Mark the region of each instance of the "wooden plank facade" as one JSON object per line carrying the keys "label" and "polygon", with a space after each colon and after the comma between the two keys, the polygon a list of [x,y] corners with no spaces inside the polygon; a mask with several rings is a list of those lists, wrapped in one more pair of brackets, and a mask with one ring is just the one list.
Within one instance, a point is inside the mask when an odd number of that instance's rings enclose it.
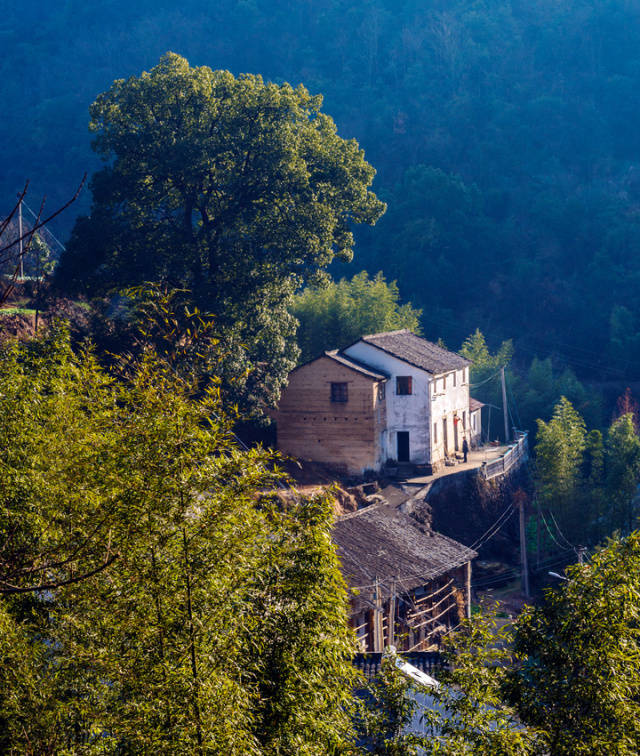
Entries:
{"label": "wooden plank facade", "polygon": [[278,447],[283,453],[328,464],[349,473],[359,474],[365,471],[379,469],[382,453],[382,434],[386,426],[385,377],[329,351],[323,356],[294,370],[290,375],[278,409],[273,415],[277,422]]}
{"label": "wooden plank facade", "polygon": [[334,525],[333,535],[345,579],[352,590],[350,602],[350,624],[354,628],[362,652],[379,652],[390,644],[403,651],[426,651],[438,646],[440,639],[470,613],[471,561],[477,553],[388,505],[380,504],[370,506],[339,518]]}

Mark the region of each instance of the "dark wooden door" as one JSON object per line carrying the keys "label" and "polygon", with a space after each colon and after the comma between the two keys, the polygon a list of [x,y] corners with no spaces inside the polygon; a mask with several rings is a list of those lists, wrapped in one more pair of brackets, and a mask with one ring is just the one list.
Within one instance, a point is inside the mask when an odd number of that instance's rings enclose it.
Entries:
{"label": "dark wooden door", "polygon": [[403,431],[397,433],[397,457],[399,462],[406,462],[410,461],[409,432]]}

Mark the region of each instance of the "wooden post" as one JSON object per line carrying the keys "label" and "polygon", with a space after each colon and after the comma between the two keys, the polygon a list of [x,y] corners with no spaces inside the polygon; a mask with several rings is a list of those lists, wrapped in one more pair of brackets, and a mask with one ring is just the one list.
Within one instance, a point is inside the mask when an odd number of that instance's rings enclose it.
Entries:
{"label": "wooden post", "polygon": [[391,580],[391,595],[389,603],[388,632],[388,646],[395,646],[395,626],[396,604],[396,583],[395,578]]}
{"label": "wooden post", "polygon": [[471,564],[471,560],[469,560],[466,565],[465,571],[466,595],[466,615],[467,619],[471,619],[471,571],[472,569]]}
{"label": "wooden post", "polygon": [[504,425],[505,435],[505,442],[508,442],[510,439],[508,416],[507,398],[506,391],[505,370],[504,365],[501,369],[502,398],[503,402]]}
{"label": "wooden post", "polygon": [[536,496],[537,517],[536,530],[536,570],[540,570],[540,561],[541,539],[541,511],[539,498]]}
{"label": "wooden post", "polygon": [[524,595],[528,598],[530,596],[528,567],[526,546],[525,527],[524,504],[524,500],[522,499],[518,502],[519,510],[520,549],[521,555],[521,584]]}
{"label": "wooden post", "polygon": [[383,651],[384,644],[383,631],[382,627],[383,623],[383,615],[382,600],[378,578],[376,577],[374,582],[375,586],[374,601],[375,606],[373,614],[373,620],[374,626],[373,628],[374,652],[379,653]]}
{"label": "wooden post", "polygon": [[24,283],[24,258],[23,235],[23,228],[22,205],[22,199],[19,204],[19,248],[20,270],[20,280]]}

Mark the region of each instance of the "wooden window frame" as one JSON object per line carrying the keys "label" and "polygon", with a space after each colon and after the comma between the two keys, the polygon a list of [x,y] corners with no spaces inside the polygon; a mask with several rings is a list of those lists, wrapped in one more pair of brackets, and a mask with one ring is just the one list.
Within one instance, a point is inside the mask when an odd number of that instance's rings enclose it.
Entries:
{"label": "wooden window frame", "polygon": [[348,382],[331,382],[331,403],[348,403]]}
{"label": "wooden window frame", "polygon": [[403,396],[407,396],[412,395],[412,376],[396,376],[396,395]]}

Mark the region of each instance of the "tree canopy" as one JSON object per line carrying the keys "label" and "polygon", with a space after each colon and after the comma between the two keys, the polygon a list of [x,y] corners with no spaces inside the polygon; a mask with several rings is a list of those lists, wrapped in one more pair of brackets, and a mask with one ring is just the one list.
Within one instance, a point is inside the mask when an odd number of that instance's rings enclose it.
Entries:
{"label": "tree canopy", "polygon": [[596,553],[588,564],[572,566],[567,572],[568,579],[554,589],[548,589],[540,606],[527,606],[516,622],[515,652],[518,662],[510,673],[512,689],[520,716],[527,722],[541,729],[540,753],[549,753],[559,756],[600,756],[636,754],[640,740],[640,650],[637,633],[640,553],[640,534],[636,532],[625,539],[612,541]]}
{"label": "tree canopy", "polygon": [[380,271],[372,280],[364,270],[349,280],[343,279],[320,286],[307,288],[295,297],[290,310],[299,322],[297,338],[301,352],[299,361],[304,362],[318,355],[324,350],[344,347],[366,334],[406,328],[420,334],[420,311],[413,308],[410,303],[400,305],[398,288],[395,282],[388,283]]}
{"label": "tree canopy", "polygon": [[282,378],[295,363],[294,321],[285,308],[295,290],[304,282],[312,280],[336,258],[348,261],[352,257],[354,223],[375,223],[385,207],[369,189],[375,173],[355,141],[339,138],[333,120],[321,111],[322,97],[310,95],[305,88],[264,82],[260,76],[242,75],[191,66],[184,58],[168,52],[150,72],[116,82],[92,104],[90,129],[95,133],[94,148],[108,165],[92,179],[93,204],[90,216],[78,220],[58,270],[57,281],[68,290],[94,294],[147,281],[163,281],[189,288],[196,303],[216,316],[220,329],[237,329],[254,364],[268,362],[273,380],[263,381],[265,398],[272,401]]}
{"label": "tree canopy", "polygon": [[349,741],[353,638],[346,622],[346,593],[329,533],[332,509],[327,498],[303,499],[292,493],[278,497],[271,493],[280,479],[271,457],[261,450],[242,451],[234,439],[214,380],[206,387],[180,375],[150,347],[134,360],[124,359],[108,373],[86,349],[75,352],[64,330],[23,345],[14,344],[0,350],[0,410],[2,422],[0,509],[0,742],[6,754],[118,753],[227,754],[330,754]]}

